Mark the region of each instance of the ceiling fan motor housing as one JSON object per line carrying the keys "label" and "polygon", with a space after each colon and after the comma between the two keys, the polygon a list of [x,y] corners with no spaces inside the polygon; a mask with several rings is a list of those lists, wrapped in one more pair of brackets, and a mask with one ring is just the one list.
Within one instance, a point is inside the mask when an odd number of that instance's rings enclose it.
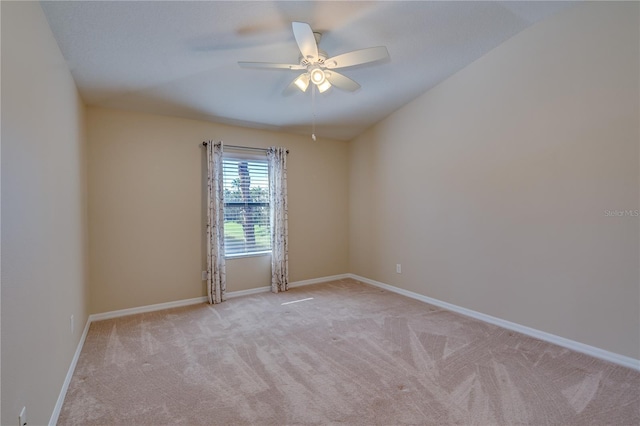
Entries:
{"label": "ceiling fan motor housing", "polygon": [[306,58],[302,56],[299,57],[299,60],[300,64],[306,67],[312,66],[312,65],[316,64],[321,66],[325,66],[325,62],[328,57],[328,55],[325,51],[318,49],[318,57],[315,62],[311,62],[311,60]]}

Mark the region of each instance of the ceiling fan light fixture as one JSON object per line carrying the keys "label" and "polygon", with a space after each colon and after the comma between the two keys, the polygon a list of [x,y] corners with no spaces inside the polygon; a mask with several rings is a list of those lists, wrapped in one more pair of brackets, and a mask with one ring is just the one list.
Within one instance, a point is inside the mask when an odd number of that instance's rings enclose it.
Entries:
{"label": "ceiling fan light fixture", "polygon": [[306,92],[307,89],[309,85],[310,79],[309,74],[305,73],[299,76],[294,82],[294,83],[302,92]]}
{"label": "ceiling fan light fixture", "polygon": [[323,84],[326,80],[325,74],[323,70],[319,68],[315,68],[310,71],[310,76],[311,80],[314,84],[319,85]]}
{"label": "ceiling fan light fixture", "polygon": [[322,93],[329,89],[331,86],[331,85],[327,79],[320,84],[317,85],[318,87],[319,92]]}

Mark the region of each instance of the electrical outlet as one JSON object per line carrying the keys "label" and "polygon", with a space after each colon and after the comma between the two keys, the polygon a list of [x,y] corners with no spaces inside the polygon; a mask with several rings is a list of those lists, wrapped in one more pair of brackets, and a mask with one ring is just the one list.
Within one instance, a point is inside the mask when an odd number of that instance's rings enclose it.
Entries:
{"label": "electrical outlet", "polygon": [[71,315],[70,318],[70,324],[71,334],[73,334],[75,329],[74,316],[75,315]]}
{"label": "electrical outlet", "polygon": [[202,271],[202,273],[201,277],[203,281],[207,280],[208,278],[208,276],[207,271]]}
{"label": "electrical outlet", "polygon": [[401,270],[401,264],[396,264],[396,273],[400,274],[402,273]]}
{"label": "electrical outlet", "polygon": [[19,425],[21,426],[25,426],[27,425],[26,414],[26,407],[23,407],[19,415]]}

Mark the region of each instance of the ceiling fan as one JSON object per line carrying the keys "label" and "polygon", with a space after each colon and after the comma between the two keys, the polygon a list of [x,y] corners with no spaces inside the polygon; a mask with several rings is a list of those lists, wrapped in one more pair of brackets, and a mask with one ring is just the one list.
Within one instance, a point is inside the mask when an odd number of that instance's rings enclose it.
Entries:
{"label": "ceiling fan", "polygon": [[359,83],[334,70],[382,60],[390,58],[386,47],[382,46],[367,48],[330,57],[323,51],[318,48],[321,34],[317,32],[313,32],[309,24],[300,22],[293,22],[292,26],[295,39],[301,53],[298,64],[290,64],[259,62],[239,62],[240,67],[255,68],[302,70],[306,70],[289,84],[283,93],[288,94],[298,89],[305,93],[312,82],[321,94],[333,86],[343,90],[352,92],[360,88]]}

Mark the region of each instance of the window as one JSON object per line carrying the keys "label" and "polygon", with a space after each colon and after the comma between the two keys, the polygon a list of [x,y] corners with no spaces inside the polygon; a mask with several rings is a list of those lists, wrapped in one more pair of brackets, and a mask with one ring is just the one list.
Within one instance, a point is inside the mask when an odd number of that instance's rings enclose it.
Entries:
{"label": "window", "polygon": [[224,220],[225,256],[229,257],[265,253],[271,251],[268,163],[266,159],[247,157],[232,154],[223,159],[224,205]]}

